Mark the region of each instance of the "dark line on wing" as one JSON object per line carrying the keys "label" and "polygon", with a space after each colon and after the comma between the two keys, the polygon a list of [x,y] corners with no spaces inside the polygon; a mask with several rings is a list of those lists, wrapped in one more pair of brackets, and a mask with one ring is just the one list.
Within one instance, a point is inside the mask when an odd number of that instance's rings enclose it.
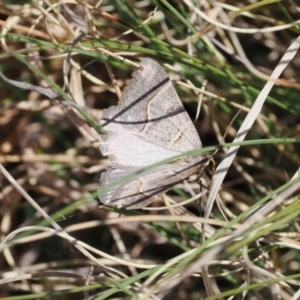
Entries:
{"label": "dark line on wing", "polygon": [[[114,122],[113,123],[126,125],[141,124],[145,124],[150,122],[154,122],[168,118],[179,114],[185,112],[185,111],[184,107],[180,107],[180,108],[175,110],[171,113],[166,115],[155,118],[149,119],[142,121],[123,121],[113,120],[115,119],[117,115],[116,115],[112,118],[103,118],[100,120],[107,121],[101,125],[104,127],[110,123]],[[118,117],[120,114],[121,113],[118,113]],[[123,114],[123,111],[122,112]]]}
{"label": "dark line on wing", "polygon": [[179,114],[186,111],[185,110],[183,106],[178,109],[175,110],[171,113],[167,115],[158,117],[157,118],[149,119],[141,121],[133,121],[128,122],[124,121],[120,121],[116,120],[116,119],[129,110],[135,105],[143,100],[154,92],[160,88],[165,84],[171,80],[167,76],[166,78],[153,87],[148,91],[139,97],[135,100],[129,105],[116,114],[111,118],[102,118],[102,121],[106,121],[101,125],[104,127],[110,123],[125,124],[131,124],[129,125],[136,124],[145,124],[145,123],[158,121],[178,114]]}

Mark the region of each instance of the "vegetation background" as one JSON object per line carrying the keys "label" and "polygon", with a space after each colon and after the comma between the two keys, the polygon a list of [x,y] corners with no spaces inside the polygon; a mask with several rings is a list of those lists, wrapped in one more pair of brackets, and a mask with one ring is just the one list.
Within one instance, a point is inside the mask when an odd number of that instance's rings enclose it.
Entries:
{"label": "vegetation background", "polygon": [[[300,299],[299,212],[299,157],[300,108],[299,91],[300,87],[299,54],[292,58],[266,99],[262,109],[247,136],[248,144],[240,149],[227,173],[210,216],[205,241],[202,235],[203,208],[207,199],[206,195],[199,201],[163,210],[157,208],[186,200],[209,188],[212,173],[205,174],[202,188],[196,181],[181,183],[168,192],[164,203],[155,202],[151,206],[154,210],[129,211],[100,205],[97,192],[100,174],[109,164],[99,151],[99,120],[104,109],[117,104],[121,91],[128,82],[142,57],[150,57],[159,62],[168,73],[192,121],[197,117],[197,107],[201,102],[201,112],[195,123],[206,152],[213,149],[207,147],[232,142],[250,109],[283,55],[299,35],[300,7],[296,1],[214,1],[171,0],[117,1],[3,1],[0,7],[1,40],[0,67],[5,76],[22,84],[29,83],[60,95],[65,101],[51,99],[34,89],[21,89],[0,78],[0,185],[0,299],[233,299]],[[280,200],[271,211],[249,224],[242,218],[247,211],[248,219],[257,214],[257,204],[272,199]],[[228,147],[223,147],[214,156],[216,167],[223,160]],[[73,99],[82,109],[74,109]],[[292,186],[294,190],[284,194]]]}

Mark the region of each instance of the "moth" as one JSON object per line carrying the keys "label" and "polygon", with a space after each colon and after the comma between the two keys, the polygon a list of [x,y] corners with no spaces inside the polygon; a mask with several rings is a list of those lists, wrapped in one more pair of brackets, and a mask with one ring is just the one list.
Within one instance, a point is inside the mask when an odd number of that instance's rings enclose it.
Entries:
{"label": "moth", "polygon": [[140,66],[132,75],[133,79],[125,88],[118,105],[104,110],[100,123],[106,130],[106,134],[100,136],[100,149],[103,155],[108,156],[110,163],[109,169],[101,174],[99,200],[104,204],[113,205],[130,209],[141,208],[160,198],[162,194],[171,187],[203,169],[207,157],[200,155],[196,155],[182,158],[170,163],[164,164],[136,176],[111,188],[106,193],[101,193],[101,188],[120,180],[126,175],[158,162],[191,150],[200,149],[202,145],[198,134],[190,118],[184,108],[167,74],[158,63],[147,57],[141,61]]}

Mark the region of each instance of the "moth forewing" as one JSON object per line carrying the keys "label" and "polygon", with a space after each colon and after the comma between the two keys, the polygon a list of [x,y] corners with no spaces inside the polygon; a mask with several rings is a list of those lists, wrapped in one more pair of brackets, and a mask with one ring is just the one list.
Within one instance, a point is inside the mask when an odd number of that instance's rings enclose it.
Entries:
{"label": "moth forewing", "polygon": [[133,74],[133,79],[125,89],[118,105],[103,111],[103,116],[99,123],[106,129],[106,134],[100,136],[100,147],[102,154],[108,156],[110,160],[110,168],[100,177],[101,186],[108,186],[117,180],[119,184],[100,196],[101,202],[131,209],[144,207],[159,198],[161,194],[177,183],[199,172],[203,167],[205,156],[197,155],[180,159],[175,163],[169,163],[150,170],[132,179],[122,183],[121,178],[140,169],[177,155],[191,150],[200,149],[202,145],[196,129],[184,108],[168,76],[158,63],[148,58],[141,60],[140,66]]}

